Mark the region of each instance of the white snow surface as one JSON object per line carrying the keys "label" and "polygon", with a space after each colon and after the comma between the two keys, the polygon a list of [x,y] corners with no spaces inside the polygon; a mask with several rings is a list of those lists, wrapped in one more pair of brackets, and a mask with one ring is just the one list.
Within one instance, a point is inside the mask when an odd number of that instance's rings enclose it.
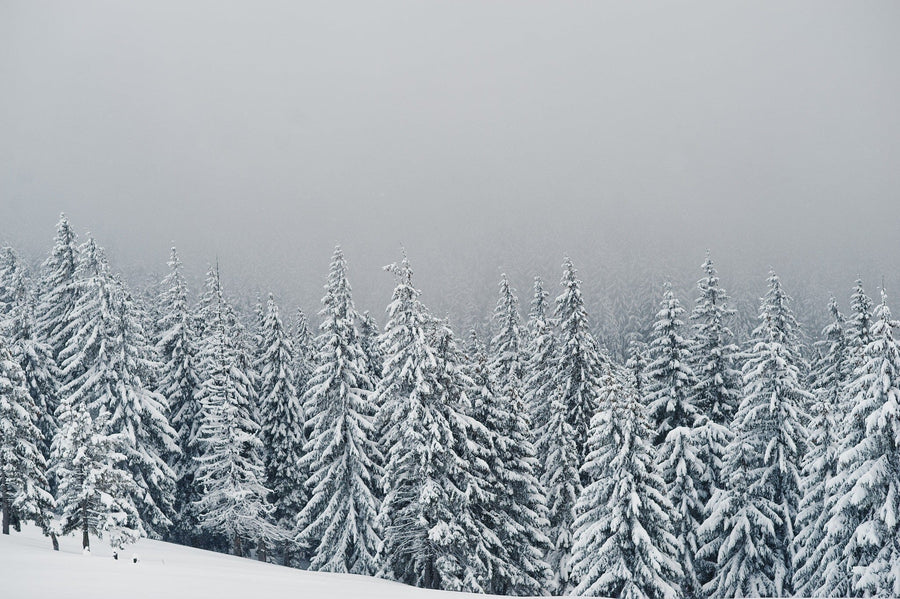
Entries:
{"label": "white snow surface", "polygon": [[[49,538],[43,537],[39,528],[24,525],[22,531],[0,536],[0,577],[3,581],[1,594],[4,599],[33,599],[54,598],[77,599],[242,598],[251,597],[304,599],[383,598],[431,598],[462,599],[476,595],[419,589],[393,582],[364,576],[310,572],[143,538],[120,552],[118,561],[113,559],[110,546],[92,537],[92,555],[81,555],[80,534],[60,538],[60,552],[53,552]],[[134,554],[140,556],[137,564],[131,563]]]}

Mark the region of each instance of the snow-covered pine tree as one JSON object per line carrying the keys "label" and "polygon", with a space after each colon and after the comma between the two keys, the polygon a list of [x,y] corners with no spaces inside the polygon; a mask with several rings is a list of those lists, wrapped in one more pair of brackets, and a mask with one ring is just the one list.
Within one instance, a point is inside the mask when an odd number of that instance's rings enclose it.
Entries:
{"label": "snow-covered pine tree", "polygon": [[733,343],[734,335],[727,324],[737,312],[729,306],[729,297],[719,283],[718,274],[708,252],[702,267],[704,275],[697,283],[700,294],[691,314],[693,337],[691,345],[692,368],[696,381],[693,391],[693,403],[703,421],[698,425],[696,437],[700,457],[706,468],[704,483],[698,490],[701,499],[705,504],[716,490],[724,487],[724,476],[722,470],[725,451],[732,435],[728,428],[732,422],[740,399],[741,374],[737,367],[738,346]]}
{"label": "snow-covered pine tree", "polygon": [[369,378],[374,382],[381,378],[384,359],[380,346],[379,339],[380,334],[376,320],[372,317],[368,311],[358,314],[357,322],[360,344],[363,350],[366,360],[367,370],[369,374]]}
{"label": "snow-covered pine tree", "polygon": [[[535,277],[528,323],[527,359],[524,370],[524,379],[525,399],[535,433],[535,444],[539,455],[546,455],[542,444],[545,438],[543,431],[550,419],[550,409],[552,390],[551,383],[553,370],[556,365],[556,343],[552,320],[548,314],[549,309],[548,294],[544,289],[541,277]],[[539,463],[539,471],[544,466]]]}
{"label": "snow-covered pine tree", "polygon": [[549,541],[544,532],[547,528],[545,492],[536,475],[538,464],[532,439],[532,427],[523,396],[522,377],[525,373],[517,299],[505,274],[501,277],[499,298],[494,314],[496,333],[491,342],[492,353],[491,371],[497,384],[497,402],[493,417],[483,423],[493,435],[493,443],[496,465],[493,471],[501,488],[496,498],[496,507],[501,518],[497,532],[507,555],[506,566],[494,574],[491,592],[512,595],[535,595],[543,593],[550,575],[549,568],[543,557],[549,548]]}
{"label": "snow-covered pine tree", "polygon": [[849,348],[844,317],[839,310],[836,300],[832,297],[828,306],[833,321],[823,329],[821,345],[825,348],[815,366],[812,377],[815,400],[812,405],[811,419],[809,425],[809,450],[803,460],[802,481],[803,496],[798,509],[794,553],[794,569],[793,588],[798,596],[813,596],[823,583],[823,572],[829,564],[824,560],[827,549],[826,532],[833,500],[830,493],[833,478],[837,472],[838,448],[840,439],[839,412],[849,375]]}
{"label": "snow-covered pine tree", "polygon": [[380,476],[378,450],[374,436],[374,405],[371,399],[373,384],[369,375],[367,359],[354,323],[356,316],[343,253],[339,245],[334,251],[320,315],[323,320],[317,345],[322,349],[304,400],[312,433],[299,466],[311,473],[307,483],[310,499],[297,518],[299,544],[314,548],[310,567],[314,570],[371,575],[378,571],[377,554],[380,542],[377,520],[379,508],[375,492]]}
{"label": "snow-covered pine tree", "polygon": [[430,334],[435,325],[419,299],[420,292],[412,285],[412,268],[404,255],[403,261],[387,268],[396,275],[397,282],[388,311],[388,319],[382,339],[385,356],[384,376],[376,386],[376,404],[380,406],[378,425],[386,465],[383,481],[385,494],[379,519],[385,535],[381,554],[382,574],[399,581],[427,588],[480,591],[484,582],[481,564],[473,564],[479,557],[466,528],[470,511],[465,487],[459,486],[466,473],[465,464],[457,452],[464,434],[460,425],[463,419],[450,395],[461,389],[450,389],[440,380],[442,365]]}
{"label": "snow-covered pine tree", "polygon": [[57,362],[61,362],[59,355],[66,347],[71,330],[69,326],[69,314],[74,307],[76,296],[75,283],[79,251],[76,241],[76,235],[72,230],[65,215],[61,214],[58,224],[53,249],[42,265],[38,293],[37,325],[38,337],[49,345]]}
{"label": "snow-covered pine tree", "polygon": [[18,283],[25,280],[25,266],[14,249],[10,247],[2,247],[0,251],[0,324],[5,321],[14,307],[18,302]]}
{"label": "snow-covered pine tree", "polygon": [[173,538],[184,543],[193,544],[198,522],[193,506],[200,494],[200,489],[194,480],[199,452],[198,433],[200,422],[200,405],[196,396],[199,386],[197,347],[194,317],[188,303],[188,289],[181,272],[182,264],[174,247],[168,263],[170,271],[161,283],[162,291],[158,304],[160,313],[157,329],[160,333],[155,346],[161,362],[160,375],[156,388],[170,403],[171,422],[180,451],[172,454],[170,463],[175,477],[174,515]]}
{"label": "snow-covered pine tree", "polygon": [[84,402],[67,397],[60,407],[60,430],[53,443],[51,467],[58,482],[57,505],[61,512],[61,533],[66,534],[75,530],[82,530],[82,547],[89,550],[91,534],[101,538],[107,536],[112,546],[120,548],[145,534],[136,507],[132,501],[136,489],[131,474],[124,464],[126,457],[120,450],[123,433],[108,435],[107,414],[101,411],[95,420],[91,416]]}
{"label": "snow-covered pine tree", "polygon": [[832,485],[835,497],[828,526],[827,544],[832,548],[825,556],[828,566],[824,574],[824,581],[817,594],[866,597],[900,595],[900,446],[900,345],[894,335],[894,329],[900,328],[900,322],[893,320],[883,290],[881,300],[875,311],[864,361],[853,374],[849,389],[854,396],[852,411],[849,415],[838,463],[838,472]]}
{"label": "snow-covered pine tree", "polygon": [[648,363],[647,355],[648,355],[646,344],[639,341],[633,340],[629,346],[629,357],[625,364],[629,378],[629,382],[638,397],[643,397],[646,390],[646,374]]}
{"label": "snow-covered pine tree", "polygon": [[782,524],[779,514],[780,509],[766,493],[763,485],[758,484],[761,459],[757,454],[758,448],[749,441],[742,428],[744,413],[750,407],[745,400],[739,408],[735,423],[735,434],[727,448],[723,472],[725,477],[723,488],[716,490],[707,507],[709,514],[697,533],[701,543],[698,554],[701,559],[716,565],[712,579],[704,583],[703,591],[710,597],[774,597],[781,596],[775,582],[781,542],[776,535]]}
{"label": "snow-covered pine tree", "polygon": [[[271,492],[269,500],[274,509],[273,516],[276,523],[288,535],[292,533],[295,525],[296,517],[308,499],[304,486],[305,480],[304,469],[300,463],[304,455],[304,416],[302,402],[294,385],[295,377],[293,369],[295,361],[293,347],[281,320],[273,295],[269,294],[260,333],[263,351],[256,365],[260,378],[260,423],[262,440],[266,449],[265,458],[266,484]],[[285,566],[290,562],[289,548],[286,544],[284,558]]]}
{"label": "snow-covered pine tree", "polygon": [[570,259],[566,257],[563,264],[562,293],[556,300],[556,320],[560,329],[559,343],[555,367],[550,384],[554,394],[558,396],[566,411],[568,421],[575,435],[575,445],[579,461],[576,467],[580,468],[586,454],[586,444],[590,420],[598,407],[598,398],[601,392],[601,377],[609,368],[609,361],[600,351],[590,331],[589,323],[581,291],[581,282],[577,277],[577,272]]}
{"label": "snow-covered pine tree", "polygon": [[800,498],[801,461],[807,446],[807,439],[805,407],[813,397],[803,386],[805,364],[801,356],[798,326],[789,306],[790,299],[774,271],[768,278],[769,288],[761,303],[758,326],[755,330],[743,369],[744,397],[738,412],[737,426],[751,448],[753,467],[749,473],[755,497],[767,497],[778,511],[778,525],[775,531],[776,546],[772,547],[773,589],[780,596],[791,593],[794,533]]}
{"label": "snow-covered pine tree", "polygon": [[651,433],[641,404],[630,389],[624,387],[609,374],[603,379],[600,409],[591,421],[590,452],[583,468],[591,482],[581,493],[577,501],[572,563],[573,577],[578,584],[573,593],[580,595],[639,598],[672,599],[681,596],[679,586],[682,575],[678,560],[680,544],[673,534],[669,515],[674,510],[666,497],[665,483],[656,468],[654,451],[650,442]]}
{"label": "snow-covered pine tree", "polygon": [[54,501],[47,480],[47,462],[36,445],[43,439],[37,424],[41,416],[28,391],[25,374],[6,346],[6,340],[0,336],[0,509],[2,513],[2,534],[9,534],[11,520],[33,520],[47,532]]}
{"label": "snow-covered pine tree", "polygon": [[10,351],[24,373],[27,391],[36,409],[37,418],[36,423],[41,433],[37,445],[45,461],[49,460],[51,443],[58,427],[55,414],[58,407],[57,384],[61,377],[50,348],[37,334],[35,319],[35,300],[26,283],[24,269],[17,269],[9,284],[11,292],[9,310],[7,314],[4,328],[10,345]]}
{"label": "snow-covered pine tree", "polygon": [[223,295],[217,266],[208,277],[203,314],[207,322],[199,353],[200,361],[201,385],[197,395],[201,403],[201,422],[199,433],[200,454],[195,479],[204,491],[194,506],[199,514],[200,527],[209,534],[223,537],[233,548],[235,555],[243,555],[243,541],[256,540],[262,548],[267,541],[279,540],[283,536],[269,521],[273,509],[267,500],[269,490],[264,487],[263,447],[259,435],[259,426],[252,416],[253,384],[241,367],[237,354],[245,349],[235,337],[233,314]]}
{"label": "snow-covered pine tree", "polygon": [[550,585],[551,593],[557,595],[565,594],[570,590],[571,578],[570,559],[571,555],[576,501],[582,490],[581,477],[579,471],[581,461],[575,443],[575,432],[567,417],[567,410],[560,394],[554,394],[550,408],[549,420],[543,432],[544,436],[543,445],[546,453],[542,453],[545,457],[541,482],[547,494],[548,520],[548,536],[551,544],[546,559],[553,575]]}
{"label": "snow-covered pine tree", "polygon": [[154,374],[159,368],[155,354],[142,329],[142,319],[123,283],[111,276],[103,250],[90,238],[82,245],[76,284],[76,300],[69,315],[71,330],[65,348],[60,354],[64,375],[69,382],[60,391],[74,402],[83,402],[92,414],[106,413],[107,434],[121,434],[120,451],[125,455],[134,483],[132,500],[139,512],[144,528],[151,536],[160,537],[171,524],[169,517],[173,510],[174,474],[166,461],[170,455],[178,452],[174,431],[168,423],[168,405],[166,399],[154,390]]}
{"label": "snow-covered pine tree", "polygon": [[[689,341],[683,336],[684,324],[681,318],[684,312],[669,283],[666,283],[653,329],[653,335],[649,345],[651,362],[646,369],[648,416],[654,431],[653,441],[656,446],[662,446],[671,430],[681,427],[693,428],[698,414],[693,402],[693,388],[697,381],[691,367],[692,355]],[[662,450],[662,455],[668,454]]]}

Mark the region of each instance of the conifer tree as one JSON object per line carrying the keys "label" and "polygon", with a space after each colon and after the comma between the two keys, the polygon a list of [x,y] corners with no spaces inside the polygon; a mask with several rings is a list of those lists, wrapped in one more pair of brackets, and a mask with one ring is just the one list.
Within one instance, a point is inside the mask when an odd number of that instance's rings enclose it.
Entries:
{"label": "conifer tree", "polygon": [[170,272],[162,281],[163,290],[159,303],[161,313],[157,326],[159,333],[156,347],[161,363],[160,374],[157,389],[170,403],[171,422],[179,450],[170,456],[175,482],[173,538],[186,543],[195,542],[194,536],[198,523],[193,504],[199,499],[200,489],[194,481],[199,453],[198,434],[201,417],[200,405],[196,396],[200,385],[199,381],[196,330],[194,318],[189,306],[187,286],[181,272],[182,265],[175,248],[172,248],[169,263]]}
{"label": "conifer tree", "polygon": [[386,465],[383,486],[385,492],[380,517],[385,536],[381,556],[383,574],[402,582],[428,588],[482,591],[483,564],[473,564],[478,557],[467,529],[470,511],[466,494],[466,466],[457,451],[465,442],[464,420],[456,401],[461,390],[455,382],[452,389],[440,378],[454,372],[453,365],[442,365],[430,334],[435,324],[420,302],[419,291],[412,285],[412,270],[405,256],[401,263],[389,267],[397,279],[382,340],[385,356],[384,376],[376,387],[376,404],[381,406],[378,419]]}
{"label": "conifer tree", "polygon": [[693,403],[702,420],[698,425],[695,436],[700,458],[705,467],[705,477],[698,491],[701,499],[705,504],[716,490],[724,487],[724,474],[722,470],[726,448],[732,436],[729,428],[740,400],[741,372],[736,368],[739,349],[733,342],[734,336],[728,325],[737,311],[729,307],[729,297],[720,285],[717,272],[708,253],[706,259],[701,267],[705,276],[698,281],[699,296],[691,314],[694,336],[691,344],[692,368],[696,381],[693,391]]}
{"label": "conifer tree", "polygon": [[776,585],[780,543],[776,532],[782,525],[779,507],[766,492],[765,487],[759,484],[760,458],[755,454],[757,449],[742,429],[745,412],[749,407],[745,399],[738,411],[735,434],[726,450],[724,471],[725,476],[723,488],[716,490],[708,505],[709,515],[697,532],[701,543],[698,556],[707,562],[715,564],[714,574],[704,585],[703,590],[709,597],[770,597],[783,596]]}
{"label": "conifer tree", "polygon": [[264,487],[263,447],[259,435],[259,424],[254,420],[252,406],[253,386],[237,356],[245,349],[236,334],[233,313],[224,298],[217,268],[210,271],[204,308],[207,325],[200,352],[201,387],[198,393],[202,414],[199,436],[200,453],[195,479],[204,491],[195,504],[202,529],[211,534],[223,536],[232,546],[235,555],[243,555],[245,541],[258,540],[261,549],[267,541],[279,540],[281,536],[276,528],[268,522],[273,509],[267,500],[269,490]]}
{"label": "conifer tree", "polygon": [[321,333],[317,344],[322,350],[305,398],[312,434],[300,465],[311,473],[307,485],[311,498],[298,516],[299,542],[314,548],[310,569],[372,575],[378,570],[377,555],[380,541],[377,523],[378,509],[375,488],[380,476],[378,450],[374,436],[373,420],[375,412],[371,397],[373,387],[365,354],[355,324],[356,313],[351,296],[343,252],[338,245],[333,255],[323,303]]}
{"label": "conifer tree", "polygon": [[79,251],[76,241],[76,235],[72,230],[65,215],[61,213],[52,251],[42,265],[37,314],[39,318],[36,324],[39,338],[43,339],[52,349],[54,358],[60,363],[60,354],[67,344],[71,330],[69,326],[69,313],[73,310],[76,297],[75,283]]}
{"label": "conifer tree", "polygon": [[61,354],[63,373],[69,382],[60,391],[74,402],[82,402],[94,414],[106,412],[106,434],[121,434],[119,450],[126,456],[133,482],[133,500],[147,533],[157,537],[163,534],[171,523],[174,474],[167,462],[168,455],[178,452],[174,432],[168,422],[168,405],[165,398],[153,390],[153,375],[159,368],[153,351],[143,332],[142,321],[130,296],[122,283],[110,275],[103,250],[90,237],[82,246],[76,289],[76,300],[70,315],[71,334]]}
{"label": "conifer tree", "polygon": [[551,383],[553,391],[565,407],[568,422],[574,432],[576,451],[579,457],[578,468],[586,456],[586,443],[590,420],[598,407],[598,398],[601,392],[600,380],[604,371],[609,369],[608,361],[601,353],[591,333],[581,291],[581,284],[571,260],[567,257],[563,263],[562,293],[556,300],[556,317],[560,330],[559,347],[554,375]]}
{"label": "conifer tree", "polygon": [[839,593],[848,596],[897,596],[900,592],[900,524],[897,516],[900,512],[900,392],[900,344],[893,334],[900,324],[892,318],[883,289],[881,302],[875,309],[864,360],[854,373],[848,390],[855,395],[838,461],[837,473],[832,487],[836,496],[828,525],[827,543],[832,549],[825,557],[827,565],[823,584],[816,592],[831,596]]}
{"label": "conifer tree", "polygon": [[547,494],[548,520],[548,536],[551,544],[546,559],[553,575],[550,586],[552,594],[565,594],[570,589],[571,577],[570,559],[571,555],[576,501],[581,493],[580,458],[575,443],[575,433],[568,420],[566,407],[560,395],[555,395],[550,408],[550,419],[544,431],[544,445],[546,451],[542,478],[541,482]]}
{"label": "conifer tree", "polygon": [[4,322],[18,302],[18,283],[25,280],[25,267],[15,250],[10,247],[2,247],[0,251],[0,323]]}
{"label": "conifer tree", "polygon": [[57,384],[61,377],[50,348],[37,334],[35,319],[35,302],[34,297],[27,288],[24,271],[18,268],[9,283],[10,293],[10,302],[5,324],[5,328],[12,355],[21,368],[25,377],[25,387],[36,410],[36,423],[41,433],[37,445],[45,461],[50,458],[50,445],[58,427],[55,414],[58,407]]}
{"label": "conifer tree", "polygon": [[609,374],[604,377],[600,409],[591,422],[590,452],[583,468],[591,482],[580,495],[577,502],[573,554],[573,576],[578,583],[574,594],[613,597],[675,598],[680,596],[679,581],[682,575],[678,560],[679,543],[673,534],[669,516],[673,509],[666,497],[665,485],[656,468],[653,449],[649,442],[650,432],[640,401]]}
{"label": "conifer tree", "polygon": [[546,517],[545,493],[535,473],[539,469],[532,438],[531,422],[524,403],[521,380],[524,370],[517,300],[507,278],[504,274],[500,283],[500,295],[494,317],[497,332],[491,343],[494,356],[490,367],[497,384],[497,403],[493,417],[483,423],[493,435],[494,452],[497,462],[494,472],[500,486],[496,500],[501,519],[497,532],[508,556],[505,566],[493,579],[493,592],[501,594],[528,595],[541,594],[551,573],[543,557],[549,547],[549,541],[544,532],[548,523]]}
{"label": "conifer tree", "polygon": [[294,386],[295,378],[293,369],[295,361],[293,347],[281,320],[273,295],[269,294],[261,329],[262,352],[256,367],[260,377],[260,424],[263,443],[266,449],[265,458],[266,484],[271,491],[269,499],[274,508],[273,516],[276,523],[287,532],[293,530],[297,515],[306,503],[308,496],[304,489],[305,477],[301,464],[304,454],[304,416],[302,402]]}
{"label": "conifer tree", "polygon": [[768,290],[761,303],[758,327],[754,330],[752,342],[743,370],[744,398],[739,409],[736,426],[752,449],[753,466],[748,474],[755,489],[754,498],[767,497],[777,511],[776,546],[771,547],[773,587],[778,596],[791,593],[794,533],[800,498],[800,480],[801,460],[806,450],[807,440],[805,407],[813,397],[802,385],[805,364],[800,354],[798,326],[789,306],[790,299],[783,289],[777,275],[770,273]]}
{"label": "conifer tree", "polygon": [[649,347],[652,361],[647,368],[647,391],[649,419],[654,430],[654,445],[661,446],[671,431],[680,427],[693,428],[698,415],[693,400],[693,388],[697,381],[691,368],[692,356],[688,340],[683,336],[684,324],[681,318],[684,311],[674,294],[670,284],[666,282],[660,307],[653,329],[653,336]]}
{"label": "conifer tree", "polygon": [[798,508],[794,554],[794,572],[793,587],[798,595],[813,596],[823,582],[823,573],[828,564],[824,558],[828,549],[826,537],[827,526],[833,501],[829,489],[837,472],[838,450],[840,435],[838,413],[849,376],[848,367],[848,346],[844,317],[839,310],[835,299],[831,298],[828,308],[833,321],[823,329],[821,345],[826,349],[817,362],[813,375],[815,400],[812,405],[811,419],[809,425],[809,450],[803,461],[802,480],[803,497]]}
{"label": "conifer tree", "polygon": [[357,322],[360,344],[366,358],[366,364],[369,377],[374,383],[381,378],[384,359],[379,343],[379,330],[376,320],[370,315],[368,311],[358,314]]}
{"label": "conifer tree", "polygon": [[133,499],[135,487],[131,474],[125,466],[126,457],[120,450],[124,433],[108,434],[107,415],[103,410],[93,420],[84,403],[67,398],[60,408],[60,431],[53,443],[52,469],[58,481],[57,503],[61,513],[61,530],[64,534],[81,529],[83,548],[90,550],[90,534],[102,538],[107,535],[112,546],[120,548],[145,534]]}
{"label": "conifer tree", "polygon": [[6,341],[0,337],[0,509],[2,513],[2,534],[8,534],[13,516],[18,520],[29,519],[41,525],[46,532],[54,501],[49,491],[46,472],[47,464],[37,445],[42,439],[42,434],[36,424],[41,416],[28,391],[25,374],[6,346]]}
{"label": "conifer tree", "polygon": [[524,369],[524,379],[525,399],[536,435],[535,443],[540,455],[544,455],[542,443],[545,437],[542,432],[550,419],[550,409],[552,390],[551,382],[556,356],[556,342],[551,319],[548,314],[549,307],[548,294],[544,289],[542,278],[535,277],[533,294],[527,328],[529,337],[527,351],[528,355]]}

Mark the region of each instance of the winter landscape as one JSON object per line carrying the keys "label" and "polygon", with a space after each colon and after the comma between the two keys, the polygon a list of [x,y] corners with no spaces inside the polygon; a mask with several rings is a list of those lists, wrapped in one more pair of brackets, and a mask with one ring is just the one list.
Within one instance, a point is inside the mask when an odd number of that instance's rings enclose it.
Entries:
{"label": "winter landscape", "polygon": [[0,2],[0,340],[0,598],[586,596],[667,599],[714,597],[900,597],[900,316],[900,10],[895,2],[658,6],[527,2],[378,3],[110,2]]}

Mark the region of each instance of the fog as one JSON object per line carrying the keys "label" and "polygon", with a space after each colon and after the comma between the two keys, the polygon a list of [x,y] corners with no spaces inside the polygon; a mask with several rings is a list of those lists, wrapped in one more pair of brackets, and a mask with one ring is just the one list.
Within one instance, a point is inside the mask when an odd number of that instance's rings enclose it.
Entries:
{"label": "fog", "polygon": [[274,291],[285,304],[316,310],[333,245],[340,241],[350,262],[357,303],[382,318],[393,280],[379,269],[406,247],[429,305],[456,317],[489,312],[500,271],[508,271],[522,296],[536,273],[555,285],[564,253],[570,254],[591,289],[601,290],[631,269],[646,275],[653,290],[668,276],[688,290],[709,247],[725,283],[761,295],[770,266],[781,272],[789,290],[823,307],[829,290],[845,299],[858,273],[873,292],[883,276],[900,299],[900,5],[896,2],[753,2],[641,3],[516,1],[438,2],[6,1],[0,2],[0,243],[14,245],[35,262],[48,251],[58,214],[64,210],[80,235],[90,230],[107,249],[115,267],[138,279],[162,272],[173,242],[196,281],[216,258],[236,294]]}

